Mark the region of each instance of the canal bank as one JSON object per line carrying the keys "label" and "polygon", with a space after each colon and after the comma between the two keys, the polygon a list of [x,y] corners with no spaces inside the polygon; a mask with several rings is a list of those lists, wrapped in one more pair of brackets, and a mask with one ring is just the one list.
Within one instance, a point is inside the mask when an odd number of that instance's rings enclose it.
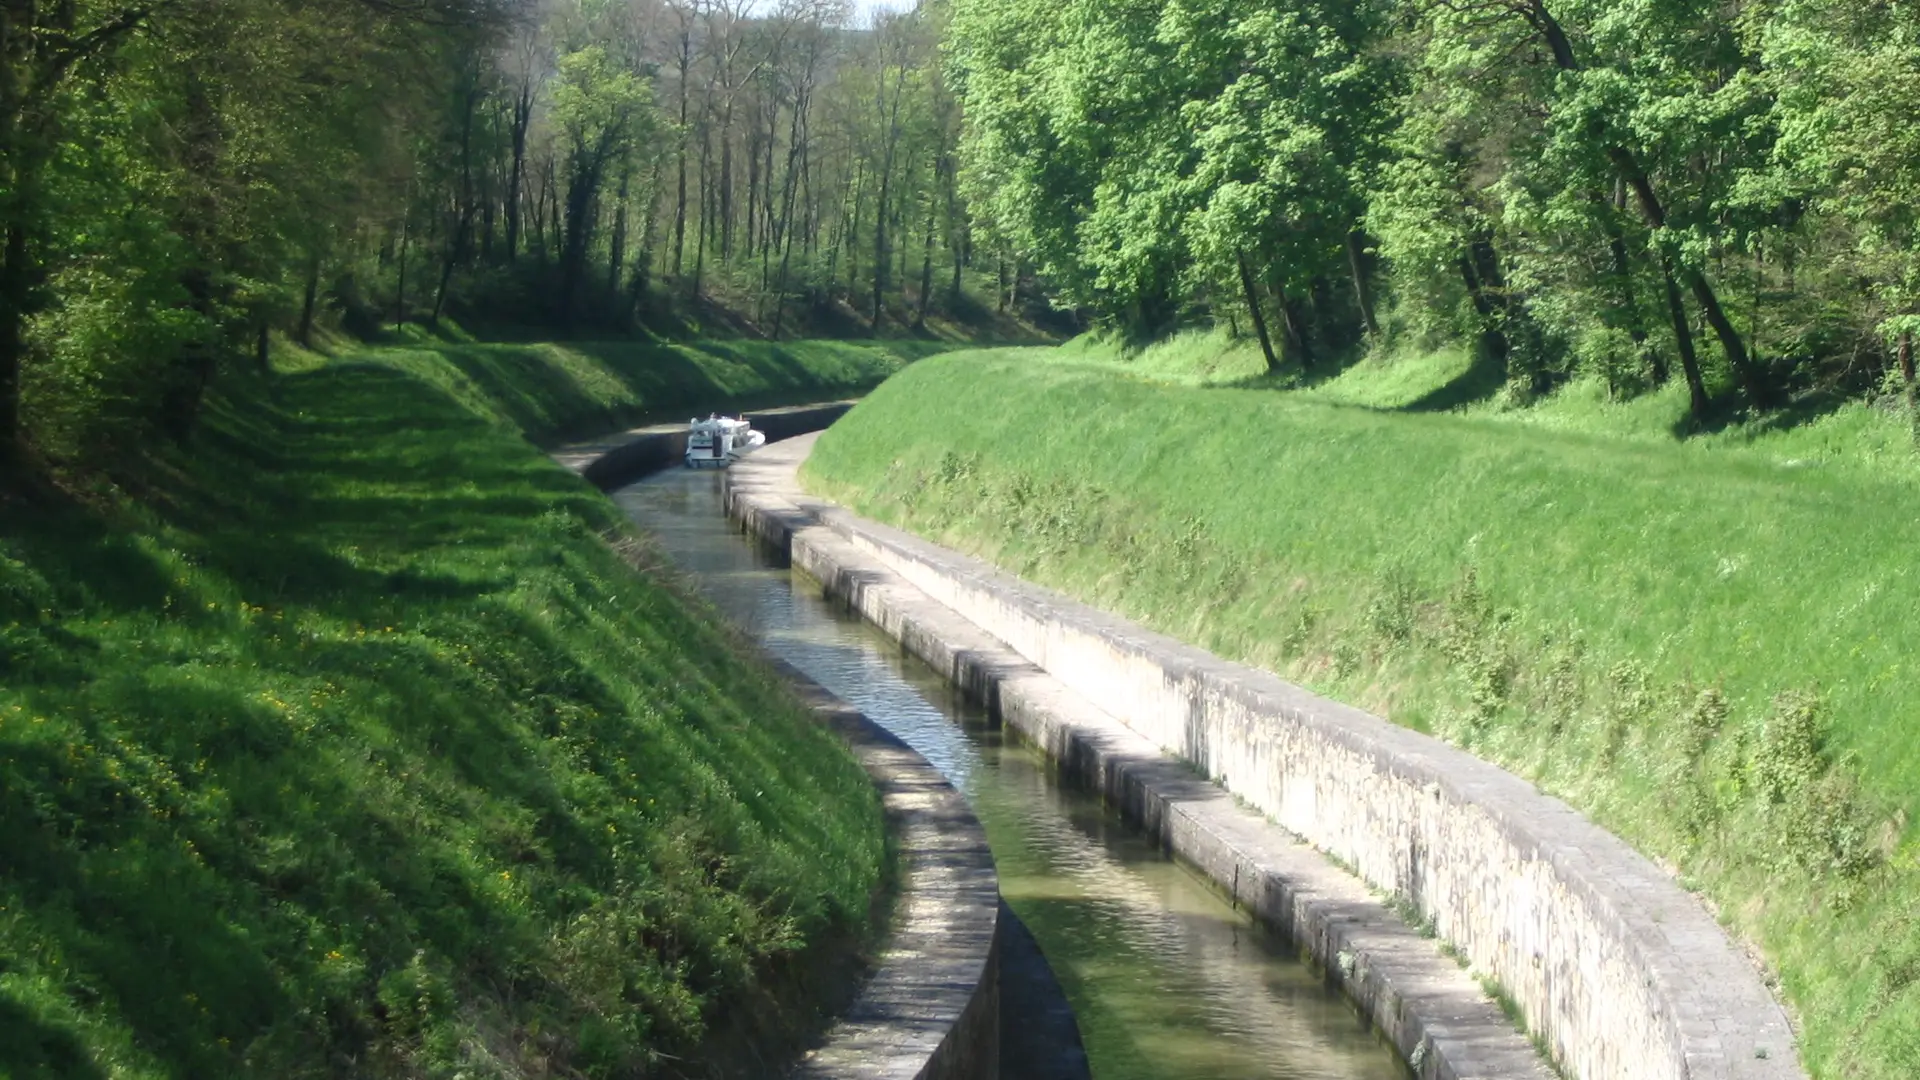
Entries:
{"label": "canal bank", "polygon": [[1263,930],[1200,877],[1170,858],[1155,838],[1121,820],[1094,794],[1063,784],[1043,753],[994,722],[946,681],[842,605],[825,600],[819,582],[789,572],[777,553],[747,542],[723,517],[719,474],[674,469],[614,494],[621,508],[656,537],[662,552],[736,624],[773,654],[903,738],[966,793],[992,844],[1003,895],[1038,940],[1076,1010],[1087,1054],[1079,1057],[1073,1017],[1049,1016],[1021,1002],[1013,933],[1003,945],[1003,1075],[1013,1080],[1065,1080],[1091,1072],[1104,1080],[1217,1080],[1222,1077],[1271,1077],[1292,1080],[1403,1080],[1406,1069],[1357,1009],[1300,959],[1295,944]]}
{"label": "canal bank", "polygon": [[[992,852],[966,800],[932,763],[901,739],[822,687],[806,670],[775,651],[762,650],[817,719],[838,734],[861,763],[881,797],[895,870],[890,923],[864,984],[819,1044],[785,1074],[798,1080],[998,1080],[1002,1058],[1002,959],[1021,976],[1013,1001],[1058,1026],[1060,1021],[1044,960],[1001,902]],[[605,491],[678,464],[688,445],[685,424],[643,427],[560,448],[551,454],[554,461]],[[753,414],[756,427],[775,439],[822,430],[852,405],[842,401],[779,408]],[[674,472],[668,476],[717,480],[712,474]],[[701,518],[720,521],[718,498]],[[1076,1080],[1072,1070],[1033,1075]],[[1067,1014],[1064,1040],[1078,1046]],[[663,521],[642,522],[659,530]]]}
{"label": "canal bank", "polygon": [[[1698,904],[1615,839],[1521,782],[1463,753],[1066,601],[803,495],[792,477],[809,444],[799,439],[759,457],[731,477],[730,510],[917,654],[975,693],[1271,922],[1290,931],[1373,1016],[1425,1075],[1545,1075],[1478,983],[1343,872],[1158,751],[1176,752],[1252,805],[1394,894],[1523,1009],[1568,1074],[1583,1077],[1800,1077],[1786,1016]],[[1071,692],[1048,673],[1069,677]]]}

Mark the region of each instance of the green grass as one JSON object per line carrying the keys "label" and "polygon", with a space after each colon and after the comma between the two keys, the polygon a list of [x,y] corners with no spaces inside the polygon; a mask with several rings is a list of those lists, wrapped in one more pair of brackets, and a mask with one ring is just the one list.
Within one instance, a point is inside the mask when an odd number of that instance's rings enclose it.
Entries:
{"label": "green grass", "polygon": [[690,343],[592,342],[501,344],[467,340],[456,330],[438,336],[411,325],[398,340],[374,346],[352,344],[334,349],[334,358],[287,348],[282,363],[299,370],[339,362],[380,364],[414,375],[478,415],[491,417],[544,445],[561,438],[595,434],[646,421],[673,420],[719,408],[758,408],[835,398],[864,392],[914,360],[952,347],[928,341],[702,341]]}
{"label": "green grass", "polygon": [[1452,414],[1421,410],[1471,371],[1463,356],[1422,359],[1427,376],[1372,363],[1291,392],[1220,388],[1241,376],[1119,357],[1083,342],[1069,351],[972,352],[926,361],[893,378],[822,439],[805,475],[823,493],[1170,633],[1440,736],[1529,777],[1679,872],[1768,957],[1805,1024],[1804,1055],[1819,1077],[1905,1078],[1920,1051],[1920,841],[1909,824],[1920,800],[1919,680],[1909,633],[1920,621],[1919,492],[1904,420],[1860,405],[1789,425],[1762,419],[1679,443],[1653,420],[1667,397],[1610,405],[1584,385],[1526,411],[1468,399]]}
{"label": "green grass", "polygon": [[706,609],[644,569],[654,557],[608,502],[520,439],[712,393],[746,396],[853,386],[890,362],[825,346],[816,352],[705,348],[671,368],[659,353],[421,345],[225,385],[197,442],[77,495],[0,489],[0,1075],[13,1077],[660,1076],[759,1071],[755,1051],[775,1052],[821,1020],[812,1010],[850,985],[844,963],[869,941],[887,861],[877,798],[858,765]]}

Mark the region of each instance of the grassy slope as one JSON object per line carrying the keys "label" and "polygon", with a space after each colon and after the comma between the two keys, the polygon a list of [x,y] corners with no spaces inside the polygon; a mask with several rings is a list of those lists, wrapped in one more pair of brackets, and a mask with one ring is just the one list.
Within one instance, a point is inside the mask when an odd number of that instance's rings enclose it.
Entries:
{"label": "grassy slope", "polygon": [[226,389],[192,453],[169,455],[86,500],[0,494],[0,1076],[29,1077],[636,1075],[676,1073],[674,1058],[745,1054],[749,1036],[810,1022],[792,1002],[821,989],[827,960],[866,939],[885,857],[877,801],[860,768],[694,603],[628,563],[648,557],[609,504],[518,437],[719,396],[828,397],[893,366],[857,348],[674,350],[687,366],[661,370],[658,351],[394,348]]}
{"label": "grassy slope", "polygon": [[[562,437],[596,433],[639,422],[672,419],[722,406],[751,408],[829,399],[868,390],[910,361],[951,347],[925,341],[704,341],[692,343],[601,342],[494,344],[432,335],[410,326],[402,342],[341,350],[341,359],[395,366],[436,387],[476,414],[493,418],[543,444]],[[294,366],[309,366],[326,361],[311,354],[294,360]]]}
{"label": "grassy slope", "polygon": [[[1656,857],[1674,862],[1777,967],[1806,1025],[1805,1054],[1820,1076],[1907,1077],[1920,1043],[1920,848],[1907,824],[1920,794],[1920,749],[1907,730],[1920,702],[1906,631],[1920,620],[1912,531],[1920,499],[1913,465],[1838,456],[1840,447],[1898,448],[1904,426],[1861,409],[1778,434],[1734,429],[1690,446],[1654,438],[1646,402],[1608,412],[1585,387],[1528,414],[1424,415],[1380,408],[1427,399],[1463,366],[1443,356],[1419,372],[1372,367],[1294,394],[1150,382],[1174,370],[1122,364],[1084,346],[1075,350],[973,353],[927,361],[894,378],[820,441],[809,482],[860,507],[1175,634],[1445,737],[1535,779]],[[1631,437],[1593,435],[1611,415],[1643,429]],[[1235,381],[1228,364],[1188,380]],[[1373,409],[1334,404],[1373,396]]]}

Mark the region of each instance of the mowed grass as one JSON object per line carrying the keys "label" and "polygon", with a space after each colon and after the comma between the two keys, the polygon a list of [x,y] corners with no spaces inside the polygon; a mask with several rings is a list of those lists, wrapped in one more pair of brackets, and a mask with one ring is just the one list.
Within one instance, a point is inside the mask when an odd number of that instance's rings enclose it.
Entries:
{"label": "mowed grass", "polygon": [[[1591,401],[1548,403],[1581,424],[1492,413],[1431,414],[1405,408],[1445,383],[1387,406],[1335,404],[1338,380],[1287,393],[1158,382],[1083,346],[1076,352],[974,352],[929,360],[894,377],[822,438],[805,474],[815,490],[1172,634],[1435,734],[1533,779],[1681,874],[1739,935],[1758,943],[1804,1023],[1803,1055],[1819,1077],[1907,1078],[1920,1056],[1920,844],[1910,823],[1920,791],[1920,679],[1909,637],[1920,620],[1920,492],[1912,467],[1840,454],[1847,445],[1888,446],[1900,419],[1843,414],[1774,434],[1724,432],[1698,442],[1596,434],[1606,410]],[[1345,389],[1413,381],[1405,373],[1360,371]]]}
{"label": "mowed grass", "polygon": [[673,420],[721,408],[758,408],[831,399],[868,390],[911,361],[952,348],[937,342],[904,340],[763,342],[759,341],[502,343],[472,341],[455,328],[440,336],[411,325],[395,340],[369,347],[355,343],[333,349],[337,359],[289,348],[283,351],[283,366],[301,370],[341,361],[379,364],[399,369],[435,387],[476,414],[491,417],[545,446],[558,438],[592,435],[645,421]]}
{"label": "mowed grass", "polygon": [[860,767],[705,608],[647,569],[654,557],[607,501],[518,437],[518,423],[553,431],[603,415],[581,401],[651,403],[629,385],[574,389],[586,377],[499,359],[537,376],[489,386],[462,366],[497,353],[471,346],[439,362],[437,348],[227,384],[197,442],[80,496],[0,490],[0,1075],[24,1078],[688,1076],[762,1074],[771,1055],[817,1028],[871,935],[888,865],[877,797]]}

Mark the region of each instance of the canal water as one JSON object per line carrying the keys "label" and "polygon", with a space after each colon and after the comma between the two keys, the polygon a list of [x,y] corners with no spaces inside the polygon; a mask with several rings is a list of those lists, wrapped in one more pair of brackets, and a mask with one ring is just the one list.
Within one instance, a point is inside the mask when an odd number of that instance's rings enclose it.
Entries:
{"label": "canal water", "polygon": [[911,745],[965,793],[983,823],[996,861],[1003,898],[1037,940],[1075,1013],[1095,1080],[1402,1080],[1410,1074],[1354,1007],[1299,961],[1294,950],[1232,908],[1216,890],[1103,807],[1098,798],[1056,784],[1041,754],[995,727],[945,681],[862,620],[823,598],[819,584],[787,569],[780,555],[738,533],[723,515],[719,472],[670,469],[614,495],[629,517],[657,536],[666,552],[723,612],[784,659]]}

